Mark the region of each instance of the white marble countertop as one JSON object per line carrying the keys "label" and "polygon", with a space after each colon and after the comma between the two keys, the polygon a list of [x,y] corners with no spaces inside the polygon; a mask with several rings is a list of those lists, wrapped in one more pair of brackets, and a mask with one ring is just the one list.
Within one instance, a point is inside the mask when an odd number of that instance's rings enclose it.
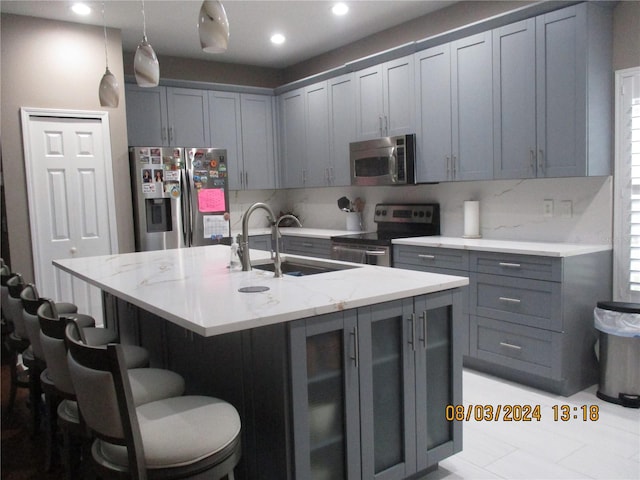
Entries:
{"label": "white marble countertop", "polygon": [[428,236],[392,240],[393,244],[404,245],[472,250],[480,251],[558,257],[565,257],[612,250],[612,245],[555,243],[547,242],[537,242],[515,241],[484,239],[474,239],[457,237]]}
{"label": "white marble countertop", "polygon": [[[280,230],[281,234],[287,236],[300,236],[304,237],[329,239],[333,236],[346,235],[360,233],[362,232],[357,231],[326,229],[299,227],[281,227]],[[249,236],[266,235],[270,235],[272,230],[268,227],[261,228],[251,228],[249,231]],[[237,231],[233,231],[232,234],[233,237],[242,232]]]}
{"label": "white marble countertop", "polygon": [[[230,272],[228,268],[229,247],[217,245],[200,247],[59,260],[52,262],[55,266],[109,293],[203,336],[210,336],[294,320],[468,285],[468,278],[373,266],[359,265],[355,268],[299,277],[285,275],[281,278],[274,278],[273,273],[255,269],[249,272]],[[239,287],[264,286],[270,290],[260,293],[239,293]],[[251,261],[269,258],[268,252],[251,250]],[[308,258],[283,254],[284,258]]]}

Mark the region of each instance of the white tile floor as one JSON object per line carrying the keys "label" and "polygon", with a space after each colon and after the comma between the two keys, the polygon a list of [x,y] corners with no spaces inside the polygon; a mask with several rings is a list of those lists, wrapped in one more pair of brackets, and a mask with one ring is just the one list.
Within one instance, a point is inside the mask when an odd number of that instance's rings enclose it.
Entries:
{"label": "white tile floor", "polygon": [[[505,422],[465,421],[463,427],[463,451],[441,462],[438,470],[428,475],[424,480],[497,479],[607,479],[640,480],[640,409],[626,408],[598,399],[596,395],[597,384],[568,398],[513,383],[465,368],[463,375],[463,399],[465,405],[540,405],[541,422]],[[593,421],[571,420],[567,422],[554,421],[553,406],[566,404],[580,409],[581,405],[599,405],[599,420]]]}

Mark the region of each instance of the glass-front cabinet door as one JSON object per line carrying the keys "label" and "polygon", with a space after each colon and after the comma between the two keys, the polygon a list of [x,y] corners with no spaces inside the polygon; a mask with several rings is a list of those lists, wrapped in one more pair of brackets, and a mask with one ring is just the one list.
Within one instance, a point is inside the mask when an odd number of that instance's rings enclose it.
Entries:
{"label": "glass-front cabinet door", "polygon": [[417,453],[418,472],[461,450],[462,444],[462,422],[446,421],[446,405],[462,404],[462,341],[463,333],[460,314],[454,296],[461,293],[450,291],[416,298],[415,307],[417,339],[416,346],[416,401]]}
{"label": "glass-front cabinet door", "polygon": [[358,380],[358,333],[356,312],[352,310],[345,313],[332,314],[296,322],[291,326],[291,345],[295,459],[295,478],[315,480],[361,479]]}
{"label": "glass-front cabinet door", "polygon": [[362,479],[402,479],[415,472],[415,420],[414,371],[415,319],[412,299],[406,299],[358,309],[362,448]]}

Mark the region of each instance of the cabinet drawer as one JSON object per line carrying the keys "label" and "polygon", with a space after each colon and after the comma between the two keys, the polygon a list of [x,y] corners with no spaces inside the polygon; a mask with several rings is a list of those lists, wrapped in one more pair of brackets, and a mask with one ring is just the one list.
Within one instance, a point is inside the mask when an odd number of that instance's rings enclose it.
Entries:
{"label": "cabinet drawer", "polygon": [[479,274],[472,274],[470,301],[471,312],[478,315],[538,328],[558,331],[562,331],[561,302],[561,287],[559,283],[527,279],[516,279],[509,277],[497,275]]}
{"label": "cabinet drawer", "polygon": [[291,236],[285,236],[284,239],[285,251],[286,253],[324,258],[326,259],[330,258],[331,246],[331,242],[329,239],[319,238],[297,237]]}
{"label": "cabinet drawer", "polygon": [[470,270],[481,273],[485,273],[531,279],[561,281],[562,277],[562,261],[560,258],[537,256],[506,254],[487,252],[471,252],[470,261]]}
{"label": "cabinet drawer", "polygon": [[469,268],[469,252],[463,250],[439,248],[435,247],[424,247],[400,245],[394,245],[394,264],[409,264],[419,266],[433,267],[467,271]]}
{"label": "cabinet drawer", "polygon": [[483,317],[471,316],[471,356],[522,371],[551,378],[559,378],[560,357],[562,334],[513,324]]}

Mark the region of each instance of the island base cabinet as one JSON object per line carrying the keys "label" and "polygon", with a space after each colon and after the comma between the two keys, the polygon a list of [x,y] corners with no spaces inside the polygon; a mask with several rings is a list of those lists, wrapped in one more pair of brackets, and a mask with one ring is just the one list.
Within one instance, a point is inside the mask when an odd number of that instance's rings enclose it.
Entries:
{"label": "island base cabinet", "polygon": [[295,322],[290,326],[294,462],[295,478],[324,479],[404,479],[436,467],[437,462],[461,450],[462,442],[462,425],[445,420],[446,405],[462,403],[462,337],[461,318],[458,307],[460,292],[456,290],[398,301],[389,302],[359,309]]}

